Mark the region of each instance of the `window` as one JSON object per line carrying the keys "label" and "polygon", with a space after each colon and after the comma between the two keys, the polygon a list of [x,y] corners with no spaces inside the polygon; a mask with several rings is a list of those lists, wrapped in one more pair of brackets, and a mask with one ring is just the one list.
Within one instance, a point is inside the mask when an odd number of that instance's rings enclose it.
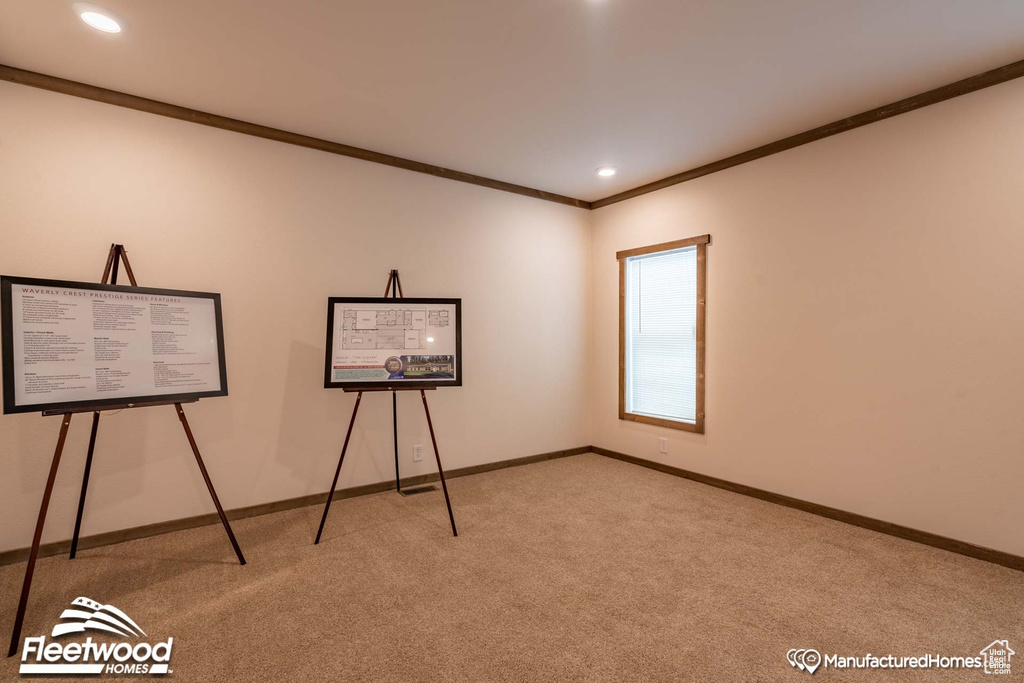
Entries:
{"label": "window", "polygon": [[704,373],[705,331],[706,251],[711,236],[703,236],[619,252],[620,308],[619,418],[704,434]]}

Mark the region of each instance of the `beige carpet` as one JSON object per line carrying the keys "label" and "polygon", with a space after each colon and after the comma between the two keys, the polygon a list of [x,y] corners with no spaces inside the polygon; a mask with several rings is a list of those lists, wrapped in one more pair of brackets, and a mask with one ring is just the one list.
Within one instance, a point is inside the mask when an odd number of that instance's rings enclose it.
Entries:
{"label": "beige carpet", "polygon": [[[122,608],[155,640],[174,636],[173,679],[193,681],[625,681],[805,680],[784,657],[791,647],[809,647],[842,654],[973,655],[994,640],[1007,638],[1017,653],[1009,681],[1024,678],[1024,574],[734,494],[600,456],[589,454],[453,480],[450,487],[461,537],[452,539],[440,492],[405,498],[389,493],[335,502],[321,546],[311,545],[321,509],[312,507],[235,522],[234,529],[250,564],[238,567],[222,529],[217,525],[82,552],[74,562],[57,556],[39,562],[24,635],[47,634],[71,599],[84,595]],[[815,680],[988,680],[980,671],[847,671],[819,669]],[[0,566],[2,632],[6,647],[25,565]],[[0,663],[0,680],[17,680],[17,657]]]}

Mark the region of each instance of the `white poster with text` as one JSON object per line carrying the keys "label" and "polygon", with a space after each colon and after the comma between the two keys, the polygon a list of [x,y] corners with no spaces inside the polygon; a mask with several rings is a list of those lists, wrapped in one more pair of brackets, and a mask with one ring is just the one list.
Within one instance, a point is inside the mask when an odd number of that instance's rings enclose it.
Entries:
{"label": "white poster with text", "polygon": [[182,296],[170,291],[165,294],[78,288],[50,285],[30,285],[12,281],[9,316],[13,380],[14,407],[21,407],[61,403],[222,392],[222,378],[216,302],[215,298]]}

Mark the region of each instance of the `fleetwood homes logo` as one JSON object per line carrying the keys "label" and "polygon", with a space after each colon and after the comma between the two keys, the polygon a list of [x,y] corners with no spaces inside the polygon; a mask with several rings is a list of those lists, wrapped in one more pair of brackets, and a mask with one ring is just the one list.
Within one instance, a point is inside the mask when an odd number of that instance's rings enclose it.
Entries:
{"label": "fleetwood homes logo", "polygon": [[[111,605],[105,605],[85,597],[77,597],[71,604],[71,608],[63,610],[58,623],[53,627],[50,637],[55,639],[70,634],[87,634],[85,642],[47,642],[46,636],[25,638],[19,673],[61,675],[138,674],[160,675],[171,673],[168,668],[174,638],[155,644],[137,641],[147,634],[121,610]],[[94,642],[89,632],[105,635],[121,636],[129,640],[118,642]]]}

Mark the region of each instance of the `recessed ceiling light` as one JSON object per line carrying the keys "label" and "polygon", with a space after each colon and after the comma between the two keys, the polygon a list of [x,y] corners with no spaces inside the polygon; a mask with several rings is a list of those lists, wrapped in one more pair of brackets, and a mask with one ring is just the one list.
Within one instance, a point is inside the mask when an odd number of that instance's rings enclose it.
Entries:
{"label": "recessed ceiling light", "polygon": [[117,33],[121,31],[120,25],[114,19],[96,12],[88,11],[82,13],[80,16],[87,24],[101,31],[109,33]]}
{"label": "recessed ceiling light", "polygon": [[72,8],[86,24],[100,31],[113,34],[122,32],[126,25],[125,21],[112,12],[103,8],[87,3],[75,3]]}
{"label": "recessed ceiling light", "polygon": [[602,177],[609,177],[614,176],[617,172],[617,168],[610,166],[603,166],[596,169],[597,174]]}

